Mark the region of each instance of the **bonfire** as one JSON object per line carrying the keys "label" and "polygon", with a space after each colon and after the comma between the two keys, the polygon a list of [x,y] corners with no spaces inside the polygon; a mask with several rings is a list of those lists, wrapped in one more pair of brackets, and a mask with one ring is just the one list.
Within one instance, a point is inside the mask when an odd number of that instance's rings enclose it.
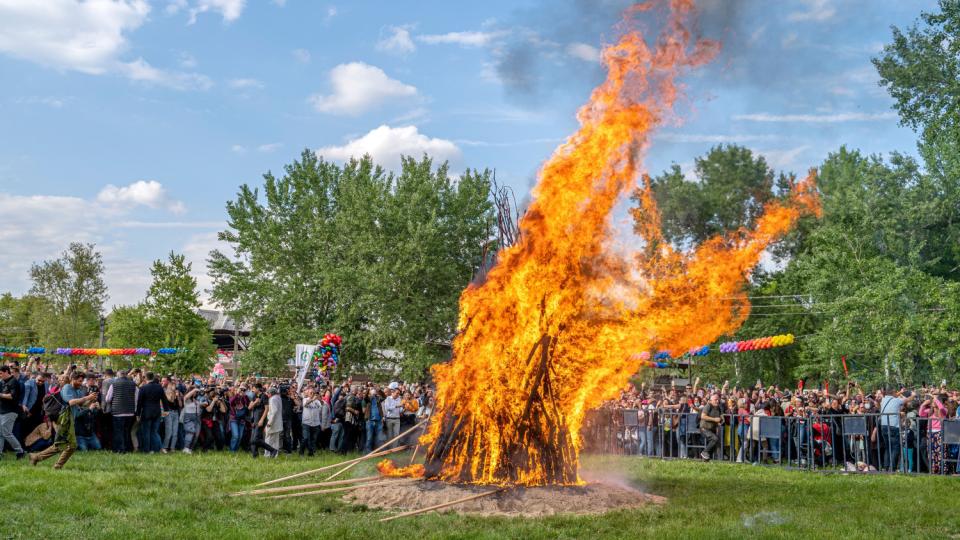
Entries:
{"label": "bonfire", "polygon": [[[661,233],[659,212],[640,161],[654,128],[673,119],[671,110],[682,90],[677,76],[712,59],[720,49],[717,42],[694,39],[690,29],[694,8],[692,0],[664,0],[637,4],[625,12],[620,38],[602,51],[607,77],[577,114],[581,128],[567,139],[542,166],[515,243],[502,249],[482,282],[470,284],[461,295],[458,328],[451,361],[433,367],[437,406],[417,449],[423,448],[424,463],[399,466],[386,459],[378,465],[383,478],[411,477],[476,488],[486,485],[496,486],[452,503],[513,489],[519,491],[540,486],[583,486],[579,468],[580,430],[587,412],[614,396],[643,365],[640,351],[663,350],[681,351],[701,346],[736,330],[750,314],[744,284],[769,244],[790,230],[800,216],[820,212],[814,173],[795,183],[784,200],[769,204],[753,229],[732,231],[684,252],[667,243]],[[615,206],[631,194],[640,203],[633,211],[637,248],[628,251],[617,245],[611,221]],[[666,21],[659,36],[649,44],[635,24],[640,14],[659,16]]]}

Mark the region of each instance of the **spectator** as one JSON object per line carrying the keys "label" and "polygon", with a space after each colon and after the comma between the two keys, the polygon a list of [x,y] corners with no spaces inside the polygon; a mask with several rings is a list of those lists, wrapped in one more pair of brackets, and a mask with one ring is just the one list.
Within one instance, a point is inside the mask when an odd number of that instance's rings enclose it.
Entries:
{"label": "spectator", "polygon": [[96,430],[100,415],[100,407],[98,401],[92,401],[77,414],[75,421],[75,428],[78,451],[100,450],[101,446],[100,442],[96,434]]}
{"label": "spectator", "polygon": [[[399,385],[395,382],[391,382],[389,388],[390,395],[383,401],[384,423],[386,430],[385,438],[389,441],[395,439],[401,431],[401,416],[404,412],[406,401],[400,398],[400,394]],[[399,443],[395,443],[391,446],[399,445]],[[408,391],[407,396],[410,395]]]}
{"label": "spectator", "polygon": [[704,461],[710,460],[717,445],[719,438],[716,432],[718,427],[723,423],[722,412],[720,408],[720,399],[719,394],[715,393],[710,395],[709,402],[700,409],[700,430],[705,440],[705,449],[700,453]]}
{"label": "spectator", "polygon": [[346,410],[347,394],[338,388],[332,409],[331,430],[330,444],[329,449],[338,453],[343,453],[344,428],[346,420]]}
{"label": "spectator", "polygon": [[363,416],[366,420],[365,444],[364,449],[367,453],[371,452],[377,444],[377,441],[381,433],[384,415],[383,412],[383,399],[376,389],[371,388],[368,393],[368,397],[364,400],[363,411]]}
{"label": "spectator", "polygon": [[316,451],[317,441],[320,433],[322,421],[322,415],[325,404],[316,394],[314,388],[307,388],[304,390],[302,423],[302,443],[299,449],[299,454],[302,456],[305,450],[308,450],[308,455],[312,457]]}
{"label": "spectator", "polygon": [[14,424],[22,410],[21,401],[22,394],[19,381],[14,375],[10,367],[5,365],[0,367],[0,454],[2,454],[4,442],[15,451],[17,459],[22,459],[25,453],[19,442],[13,433]]}
{"label": "spectator", "polygon": [[280,439],[283,432],[282,407],[282,400],[276,387],[272,386],[267,391],[269,398],[267,408],[265,415],[265,434],[266,444],[274,449],[271,457],[277,457],[280,446]]}
{"label": "spectator", "polygon": [[245,393],[245,388],[241,387],[238,391],[233,389],[229,389],[229,424],[231,436],[229,446],[230,452],[237,452],[244,433],[250,401]]}
{"label": "spectator", "polygon": [[902,390],[894,394],[886,390],[880,404],[879,416],[881,460],[883,470],[894,470],[899,466],[901,449],[900,428],[900,414],[905,402],[912,394],[907,390]]}
{"label": "spectator", "polygon": [[182,420],[184,435],[184,442],[183,453],[191,454],[200,429],[200,418],[201,406],[197,398],[201,390],[192,384],[187,386],[187,392],[183,395]]}
{"label": "spectator", "polygon": [[162,415],[164,436],[160,449],[162,453],[166,453],[174,451],[176,446],[180,424],[180,412],[182,408],[182,399],[176,385],[170,376],[161,379],[161,385],[163,389],[165,398],[163,401],[164,406],[164,410]]}
{"label": "spectator", "polygon": [[146,382],[140,389],[137,399],[137,416],[140,422],[140,451],[147,453],[153,453],[159,451],[161,447],[161,441],[159,433],[160,423],[166,399],[163,388],[155,378],[154,372],[147,372],[145,376]]}
{"label": "spectator", "polygon": [[121,370],[108,389],[105,401],[110,404],[113,423],[113,442],[112,446],[115,453],[125,453],[133,451],[132,430],[136,408],[138,389],[133,381],[129,378],[127,370]]}

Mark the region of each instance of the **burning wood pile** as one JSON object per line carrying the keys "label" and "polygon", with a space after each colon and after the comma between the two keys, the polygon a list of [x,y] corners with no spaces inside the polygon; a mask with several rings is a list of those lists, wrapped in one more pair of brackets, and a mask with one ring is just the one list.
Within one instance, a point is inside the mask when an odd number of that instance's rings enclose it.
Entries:
{"label": "burning wood pile", "polygon": [[[640,153],[648,147],[651,130],[666,120],[681,90],[676,78],[686,69],[708,62],[718,51],[719,43],[692,39],[693,0],[665,0],[641,3],[626,11],[620,39],[602,51],[608,75],[577,114],[582,127],[557,149],[541,169],[532,202],[519,223],[520,233],[513,245],[503,247],[482,282],[473,283],[461,294],[458,330],[450,362],[433,368],[437,391],[437,408],[420,443],[425,448],[423,465],[398,467],[391,462],[380,463],[381,477],[438,480],[456,484],[498,486],[479,495],[485,497],[500,493],[503,487],[582,486],[579,470],[580,430],[587,412],[614,396],[640,368],[639,350],[683,350],[709,342],[738,328],[750,312],[743,285],[769,243],[787,233],[801,215],[820,211],[814,175],[795,183],[791,192],[767,207],[754,228],[718,236],[689,251],[676,250],[661,235],[659,213],[647,178],[641,177]],[[615,206],[629,195],[639,202],[633,213],[639,248],[631,253],[615,246],[611,218]],[[664,30],[649,44],[637,28],[640,16],[660,21]],[[328,483],[327,491],[377,486],[377,479],[370,477],[350,488]]]}

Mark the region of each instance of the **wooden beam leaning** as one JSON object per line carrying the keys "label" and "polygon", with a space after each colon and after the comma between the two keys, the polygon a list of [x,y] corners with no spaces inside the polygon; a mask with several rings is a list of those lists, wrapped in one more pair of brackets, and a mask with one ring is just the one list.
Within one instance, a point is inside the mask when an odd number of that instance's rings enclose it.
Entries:
{"label": "wooden beam leaning", "polygon": [[505,487],[473,495],[452,501],[435,505],[420,509],[406,512],[392,516],[380,519],[379,522],[385,522],[404,517],[416,515],[448,507],[465,502],[499,493],[509,489],[509,487]]}
{"label": "wooden beam leaning", "polygon": [[308,475],[329,470],[349,464],[406,450],[409,446],[401,446],[396,448],[380,452],[375,452],[347,461],[329,465],[315,469],[287,476],[257,484],[256,487],[265,486]]}
{"label": "wooden beam leaning", "polygon": [[407,478],[409,479],[394,480],[361,484],[356,484],[349,486],[338,488],[323,490],[309,491],[276,495],[264,497],[266,499],[281,499],[297,497],[350,491],[358,489],[388,485],[411,483],[421,481],[421,478]]}

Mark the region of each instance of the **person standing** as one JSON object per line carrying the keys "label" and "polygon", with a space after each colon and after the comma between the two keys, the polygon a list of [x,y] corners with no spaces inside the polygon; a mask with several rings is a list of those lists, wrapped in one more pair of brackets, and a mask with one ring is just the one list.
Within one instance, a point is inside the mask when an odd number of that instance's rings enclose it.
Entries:
{"label": "person standing", "polygon": [[231,436],[229,446],[230,452],[235,452],[239,449],[241,440],[242,440],[247,419],[248,409],[250,402],[245,393],[243,387],[239,391],[232,387],[229,391],[229,424]]}
{"label": "person standing", "polygon": [[127,370],[121,370],[108,388],[105,398],[105,403],[109,404],[112,417],[112,449],[114,453],[125,453],[133,451],[132,430],[136,408],[138,389],[134,381],[129,378]]}
{"label": "person standing", "polygon": [[184,441],[183,452],[190,455],[200,430],[200,412],[201,406],[197,400],[199,389],[192,385],[185,388],[187,390],[183,397],[182,418],[184,437]]}
{"label": "person standing", "polygon": [[24,422],[24,431],[29,434],[39,425],[43,422],[42,401],[43,397],[47,394],[48,386],[46,382],[47,378],[45,373],[41,372],[37,372],[24,384],[25,390],[24,397],[21,401],[21,406],[28,416]]}
{"label": "person standing", "polygon": [[377,445],[377,441],[382,429],[383,417],[383,401],[381,396],[375,388],[371,388],[368,393],[368,397],[364,402],[364,411],[363,415],[366,420],[365,445],[364,448],[365,452],[370,453]]}
{"label": "person standing", "polygon": [[299,454],[303,456],[306,449],[310,457],[314,456],[316,448],[317,441],[321,427],[321,415],[324,404],[318,396],[313,388],[304,389],[302,425],[302,442],[299,448]]}
{"label": "person standing", "polygon": [[160,451],[164,453],[173,452],[176,448],[180,423],[180,412],[182,408],[182,404],[181,395],[174,382],[169,376],[163,378],[161,382],[164,392],[165,399],[164,401],[165,409],[163,418],[164,436]]}
{"label": "person standing", "polygon": [[331,430],[329,449],[340,454],[344,453],[343,446],[344,432],[344,428],[346,417],[346,408],[347,394],[339,391],[332,407]]}
{"label": "person standing", "polygon": [[[386,437],[388,441],[395,439],[400,434],[401,419],[401,415],[404,411],[404,402],[400,398],[400,392],[397,383],[394,382],[390,384],[390,395],[384,401],[383,406],[385,421],[386,433]],[[399,445],[396,441],[390,448]]]}
{"label": "person standing", "polygon": [[265,434],[266,444],[274,449],[271,457],[277,457],[280,446],[280,441],[283,430],[282,408],[283,408],[282,400],[276,387],[271,386],[267,392],[269,397],[268,402],[267,409],[265,413]]}
{"label": "person standing", "polygon": [[705,442],[705,447],[701,454],[701,458],[705,461],[709,461],[719,441],[717,432],[717,428],[723,423],[722,412],[719,405],[719,394],[713,393],[710,397],[708,402],[700,409],[700,431],[704,438]]}
{"label": "person standing", "polygon": [[900,427],[900,414],[905,402],[913,395],[908,391],[902,391],[895,394],[888,391],[881,400],[878,419],[881,451],[882,471],[893,471],[899,467],[901,450]]}
{"label": "person standing", "polygon": [[113,370],[109,368],[104,371],[104,379],[100,386],[100,409],[99,422],[103,436],[103,441],[101,441],[103,445],[109,447],[112,442],[112,428],[113,424],[110,412],[112,410],[109,402],[106,397],[115,379],[115,374]]}
{"label": "person standing", "polygon": [[33,453],[29,456],[31,464],[35,465],[60,451],[60,455],[53,469],[61,469],[77,449],[77,441],[74,426],[74,421],[81,408],[87,406],[98,399],[98,393],[87,394],[82,385],[84,377],[83,372],[75,371],[70,374],[70,382],[64,385],[60,392],[60,398],[63,402],[64,408],[60,413],[57,421],[58,425],[54,444],[38,453]]}
{"label": "person standing", "polygon": [[21,400],[20,382],[14,376],[10,367],[5,365],[0,367],[0,454],[2,454],[4,442],[16,452],[16,459],[22,459],[25,453],[20,443],[13,434],[13,427],[22,409]]}
{"label": "person standing", "polygon": [[146,453],[152,453],[160,450],[161,442],[159,430],[165,399],[164,391],[152,372],[146,372],[146,383],[140,389],[137,399],[137,413],[140,423],[140,433],[139,438],[141,450]]}

